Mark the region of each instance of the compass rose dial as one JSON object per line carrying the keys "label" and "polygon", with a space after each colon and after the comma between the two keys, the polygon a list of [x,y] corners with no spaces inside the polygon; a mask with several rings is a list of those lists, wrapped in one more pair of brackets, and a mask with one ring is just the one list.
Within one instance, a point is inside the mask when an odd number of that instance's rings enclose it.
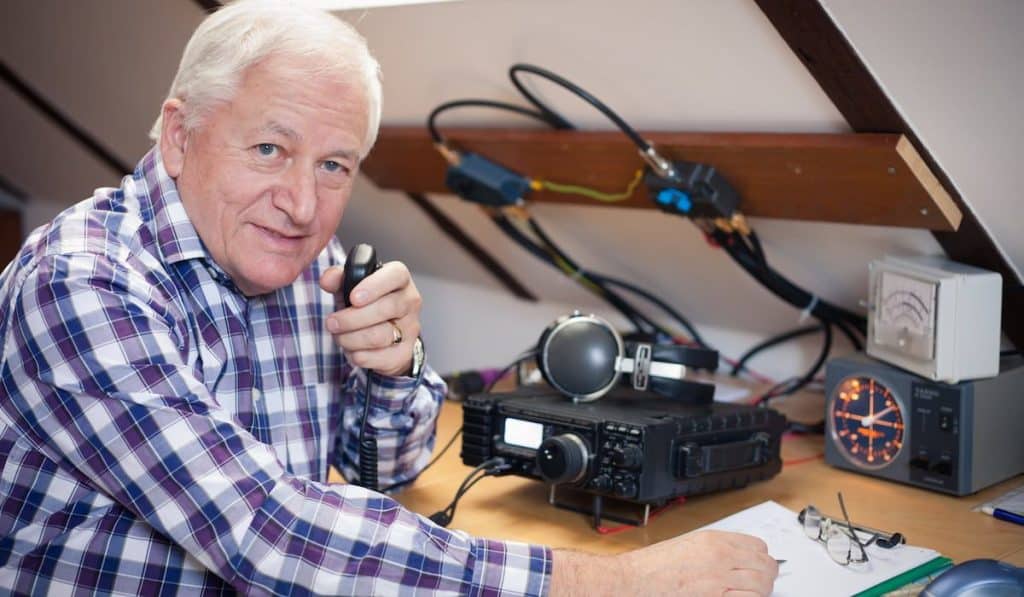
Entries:
{"label": "compass rose dial", "polygon": [[832,439],[849,460],[859,467],[870,469],[883,468],[892,462],[902,449],[904,441],[904,414],[899,400],[883,383],[871,377],[857,376],[844,379],[834,390],[829,415],[832,420]]}

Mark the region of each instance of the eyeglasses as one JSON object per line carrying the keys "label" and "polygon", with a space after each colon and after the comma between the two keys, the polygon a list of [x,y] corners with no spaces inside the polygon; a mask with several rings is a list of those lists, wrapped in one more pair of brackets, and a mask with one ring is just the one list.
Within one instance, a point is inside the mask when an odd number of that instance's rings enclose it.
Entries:
{"label": "eyeglasses", "polygon": [[[880,547],[888,549],[905,542],[901,533],[888,533],[851,523],[845,507],[842,494],[838,492],[838,499],[843,516],[843,520],[836,520],[825,515],[811,504],[799,513],[798,518],[807,537],[823,544],[830,557],[839,564],[845,566],[863,564],[869,560],[865,548],[875,543]],[[862,540],[858,533],[870,535],[867,540]]]}

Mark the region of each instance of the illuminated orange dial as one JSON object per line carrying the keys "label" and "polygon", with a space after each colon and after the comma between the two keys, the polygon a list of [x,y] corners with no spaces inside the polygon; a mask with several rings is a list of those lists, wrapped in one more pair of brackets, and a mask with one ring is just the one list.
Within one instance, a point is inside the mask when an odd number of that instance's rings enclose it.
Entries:
{"label": "illuminated orange dial", "polygon": [[853,463],[864,468],[876,469],[885,467],[896,458],[903,446],[904,424],[903,414],[899,401],[885,385],[872,377],[851,377],[843,380],[834,390],[829,415],[832,421],[832,439],[840,449]]}

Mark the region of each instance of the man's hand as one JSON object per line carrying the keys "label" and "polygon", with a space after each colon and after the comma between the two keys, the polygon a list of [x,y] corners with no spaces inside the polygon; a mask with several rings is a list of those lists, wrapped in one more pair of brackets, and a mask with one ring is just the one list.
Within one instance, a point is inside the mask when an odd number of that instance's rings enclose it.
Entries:
{"label": "man's hand", "polygon": [[[327,329],[333,334],[336,344],[343,349],[349,362],[365,369],[371,369],[383,375],[396,376],[408,374],[412,366],[413,343],[420,334],[420,311],[422,298],[413,282],[408,268],[401,262],[394,261],[386,263],[356,286],[349,297],[351,306],[335,312],[327,318]],[[321,275],[320,285],[323,290],[335,294],[340,292],[343,274],[342,267],[331,267]],[[396,325],[401,335],[401,342],[395,345]]]}
{"label": "man's hand", "polygon": [[644,595],[685,595],[693,597],[749,597],[770,595],[778,570],[778,563],[769,555],[764,541],[751,536],[717,531],[699,531],[674,538],[641,549],[612,556],[602,556],[559,550],[555,550],[551,586],[551,596]]}

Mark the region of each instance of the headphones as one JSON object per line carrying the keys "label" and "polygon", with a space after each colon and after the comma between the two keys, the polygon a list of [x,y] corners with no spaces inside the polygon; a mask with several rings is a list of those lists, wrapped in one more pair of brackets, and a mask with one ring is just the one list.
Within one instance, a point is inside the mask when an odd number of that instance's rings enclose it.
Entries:
{"label": "headphones", "polygon": [[641,391],[649,390],[664,396],[702,404],[711,403],[715,385],[684,380],[688,368],[715,370],[718,365],[718,354],[715,350],[667,344],[655,344],[640,342],[625,342],[610,324],[602,318],[575,311],[554,321],[543,333],[538,342],[536,357],[538,366],[547,383],[576,402],[590,402],[598,399],[611,390],[625,373],[634,389]]}

